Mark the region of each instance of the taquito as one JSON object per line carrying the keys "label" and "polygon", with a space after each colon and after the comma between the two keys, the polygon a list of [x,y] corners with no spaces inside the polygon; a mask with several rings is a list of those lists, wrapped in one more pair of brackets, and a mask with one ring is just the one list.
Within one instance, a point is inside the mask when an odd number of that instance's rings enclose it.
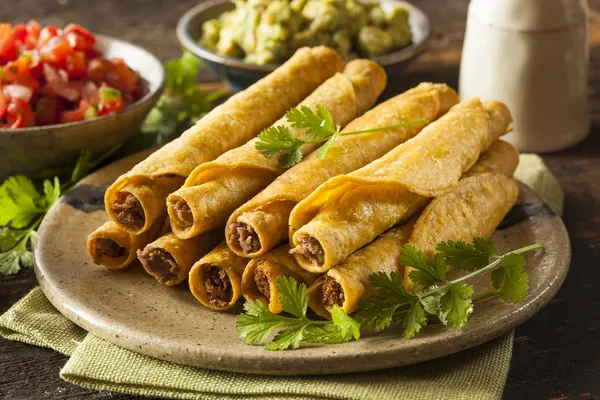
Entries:
{"label": "taquito", "polygon": [[276,70],[247,89],[231,97],[224,103],[213,110],[175,140],[162,147],[117,180],[106,192],[105,203],[108,214],[123,230],[133,234],[139,234],[147,230],[166,213],[166,199],[168,195],[179,188],[194,168],[201,164],[212,160],[227,151],[243,144],[276,121],[290,108],[296,105],[326,80],[343,69],[343,63],[339,55],[333,50],[321,46],[312,48],[301,48],[286,62]]}
{"label": "taquito", "polygon": [[[215,228],[224,226],[232,212],[263,189],[285,170],[281,165],[277,157],[268,157],[256,149],[257,137],[242,146],[228,151],[212,162],[205,163],[197,167],[188,178],[182,188],[169,195],[167,199],[167,207],[173,231],[180,239],[187,239]],[[307,106],[315,112],[317,104],[324,106],[331,114],[335,123],[343,127],[358,115],[368,110],[374,103],[386,85],[386,76],[384,70],[375,63],[368,60],[354,60],[347,65],[343,74],[338,73],[321,85],[298,106]],[[291,127],[284,116],[272,126]],[[314,144],[302,147],[303,156],[308,154],[318,146]],[[295,131],[296,136],[305,140],[301,131]]]}
{"label": "taquito", "polygon": [[311,272],[323,273],[394,225],[406,219],[424,207],[431,197],[437,196],[455,186],[462,174],[471,168],[481,154],[501,135],[505,133],[512,119],[508,108],[500,102],[493,101],[482,103],[476,98],[455,105],[446,115],[424,128],[420,134],[407,142],[400,145],[381,158],[354,172],[330,179],[294,208],[290,216],[290,241],[293,245],[292,252],[301,266]]}
{"label": "taquito", "polygon": [[87,241],[87,250],[94,263],[101,265],[112,270],[122,270],[129,266],[136,258],[136,252],[158,237],[164,228],[164,223],[155,224],[150,230],[138,235],[131,234],[121,230],[117,224],[113,221],[108,221],[89,235]]}
{"label": "taquito", "polygon": [[[404,277],[404,269],[398,262],[402,247],[409,241],[418,217],[414,216],[406,222],[385,232],[369,244],[351,255],[342,263],[332,268],[309,288],[309,304],[311,309],[321,316],[329,319],[331,307],[339,304],[347,314],[356,311],[359,302],[364,296],[372,295],[374,291],[369,280],[369,275],[380,272],[388,274],[395,272]],[[518,152],[514,146],[501,140],[497,140],[479,159],[475,165],[463,176],[467,177],[472,175],[485,173],[489,175],[488,171],[502,173],[508,177],[512,176],[518,164]],[[434,240],[442,239],[447,240],[460,240],[452,237],[455,227],[460,226],[460,229],[469,230],[469,224],[461,226],[452,219],[442,215],[438,220],[431,219],[425,224],[422,219],[418,219],[419,224],[427,226],[426,230],[421,227],[421,231],[438,232],[442,233]],[[450,207],[460,210],[463,205],[454,202]],[[498,225],[483,216],[483,220],[487,220],[494,229]],[[456,188],[460,187],[466,178],[462,178]],[[433,255],[432,251],[428,253],[429,257]],[[475,218],[482,218],[478,214]],[[435,199],[430,205],[436,203]],[[512,205],[509,201],[506,205]]]}
{"label": "taquito", "polygon": [[[332,145],[322,160],[317,159],[314,151],[307,158],[275,179],[269,186],[249,201],[233,212],[227,223],[226,230],[226,239],[229,246],[236,254],[246,257],[255,257],[265,253],[287,239],[288,221],[292,208],[329,178],[356,170],[382,156],[399,144],[404,142],[415,136],[423,129],[424,125],[413,125],[400,128],[340,137]],[[446,85],[438,84],[424,83],[379,105],[348,124],[344,131],[348,132],[358,130],[395,125],[413,120],[425,119],[433,122],[459,101],[456,92]]]}
{"label": "taquito", "polygon": [[242,294],[246,300],[260,300],[274,313],[281,313],[283,309],[276,286],[276,279],[280,276],[284,276],[296,279],[298,282],[302,282],[309,286],[315,281],[318,275],[309,272],[300,267],[294,258],[289,252],[289,248],[288,244],[284,244],[260,256],[251,260],[246,267],[242,276],[241,286]]}
{"label": "taquito", "polygon": [[194,264],[189,274],[189,286],[192,293],[200,303],[210,308],[221,311],[226,310],[234,306],[237,301],[241,296],[241,278],[248,261],[248,260],[233,253],[227,246],[223,240],[217,247]]}
{"label": "taquito", "polygon": [[137,256],[147,273],[154,277],[158,282],[167,286],[172,286],[183,282],[188,276],[190,270],[194,263],[213,249],[223,238],[222,230],[214,230],[190,239],[184,240],[177,238],[171,231],[149,244],[142,250],[137,250]]}
{"label": "taquito", "polygon": [[[438,243],[449,240],[462,241],[469,243],[476,237],[489,238],[505,216],[515,203],[519,195],[520,187],[515,180],[496,172],[473,175],[462,180],[450,191],[436,198],[427,206],[418,220],[408,242],[431,257],[434,254]],[[411,269],[407,267],[404,272],[404,285],[409,290],[414,290],[415,286],[409,276]]]}

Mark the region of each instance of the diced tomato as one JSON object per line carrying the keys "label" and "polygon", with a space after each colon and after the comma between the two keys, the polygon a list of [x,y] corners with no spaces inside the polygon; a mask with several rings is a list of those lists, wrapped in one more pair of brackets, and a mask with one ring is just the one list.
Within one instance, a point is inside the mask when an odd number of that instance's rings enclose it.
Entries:
{"label": "diced tomato", "polygon": [[7,97],[3,94],[3,90],[0,90],[0,119],[2,119],[5,115],[7,111],[9,101],[8,103],[8,101]]}
{"label": "diced tomato", "polygon": [[25,40],[27,36],[27,29],[26,25],[22,24],[18,24],[13,27],[13,35],[16,41],[23,42],[25,42]]}
{"label": "diced tomato", "polygon": [[18,59],[7,63],[4,67],[3,82],[12,82],[16,81],[19,77],[30,76],[28,66],[29,68],[29,61],[23,57]]}
{"label": "diced tomato", "polygon": [[48,125],[53,124],[60,123],[61,114],[63,107],[62,100],[58,97],[40,97],[35,104],[35,113],[36,123],[39,125]]}
{"label": "diced tomato", "polygon": [[4,127],[13,129],[23,127],[33,126],[35,121],[34,115],[31,109],[27,103],[22,100],[17,98],[11,99],[7,109],[6,117],[7,123]]}
{"label": "diced tomato", "polygon": [[76,33],[82,37],[87,41],[89,47],[94,47],[96,41],[96,36],[81,26],[76,24],[72,24],[67,25],[64,30],[64,34],[67,35],[70,33]]}
{"label": "diced tomato", "polygon": [[86,57],[84,52],[80,51],[75,51],[67,55],[66,60],[66,70],[70,78],[75,79],[79,79],[85,76],[87,69]]}
{"label": "diced tomato", "polygon": [[41,29],[38,40],[37,47],[40,48],[46,45],[50,39],[51,39],[60,35],[60,30],[55,26],[47,26]]}
{"label": "diced tomato", "polygon": [[49,63],[55,65],[66,61],[67,55],[69,55],[72,51],[71,47],[67,41],[63,38],[58,37],[54,37],[49,40],[40,50],[41,61]]}
{"label": "diced tomato", "polygon": [[88,62],[87,75],[87,79],[94,81],[102,81],[108,72],[114,69],[114,65],[108,60],[100,58],[94,58]]}
{"label": "diced tomato", "polygon": [[0,65],[3,65],[10,61],[15,60],[18,56],[18,50],[16,46],[16,42],[12,28],[10,24],[0,24]]}
{"label": "diced tomato", "polygon": [[69,33],[65,35],[65,37],[72,49],[77,50],[82,50],[84,51],[88,49],[88,43],[86,39],[81,35],[75,32],[69,32]]}
{"label": "diced tomato", "polygon": [[110,71],[106,74],[104,78],[109,86],[115,87],[123,92],[129,92],[133,91],[136,87],[138,78],[137,74],[128,67],[126,63],[121,59],[115,58],[110,61],[113,63],[114,69]]}
{"label": "diced tomato", "polygon": [[27,50],[36,49],[38,39],[39,39],[42,28],[38,22],[34,20],[30,20],[26,26],[27,35],[24,41],[24,46]]}
{"label": "diced tomato", "polygon": [[66,111],[62,112],[61,117],[61,123],[67,123],[72,122],[81,121],[85,119],[85,113],[87,109],[91,106],[87,101],[81,100],[77,109],[70,111]]}
{"label": "diced tomato", "polygon": [[[81,84],[76,81],[70,83],[69,81],[67,72],[63,70],[54,68],[48,64],[43,64],[43,70],[45,78],[54,95],[58,95],[70,101],[75,101],[80,97]],[[44,95],[52,95],[49,93],[44,91]]]}

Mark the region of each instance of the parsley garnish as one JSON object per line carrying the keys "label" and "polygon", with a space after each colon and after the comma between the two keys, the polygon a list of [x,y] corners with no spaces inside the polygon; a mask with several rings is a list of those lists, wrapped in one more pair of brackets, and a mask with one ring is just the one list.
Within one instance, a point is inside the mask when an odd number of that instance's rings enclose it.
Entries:
{"label": "parsley garnish", "polygon": [[[379,331],[389,326],[394,320],[402,320],[403,337],[411,338],[430,322],[438,320],[444,325],[457,329],[463,328],[472,312],[474,302],[498,295],[508,302],[517,303],[524,301],[528,292],[528,275],[524,270],[525,260],[520,254],[543,247],[541,244],[530,245],[510,252],[504,255],[497,255],[493,241],[477,237],[472,244],[452,241],[440,243],[437,247],[437,252],[432,259],[409,244],[403,246],[402,253],[399,260],[400,264],[414,269],[410,272],[410,279],[424,288],[413,294],[406,291],[398,274],[374,274],[370,276],[371,283],[378,291],[379,297],[369,297],[362,300],[359,305],[359,310],[355,318],[364,326],[374,326],[375,330]],[[494,290],[475,297],[473,287],[464,281],[491,270]],[[446,272],[450,264],[469,273],[453,280],[447,280]]]}
{"label": "parsley garnish", "polygon": [[300,162],[303,156],[301,150],[306,144],[319,144],[325,142],[316,153],[317,159],[323,159],[333,142],[341,136],[346,136],[399,128],[417,124],[426,124],[429,120],[415,120],[395,125],[342,133],[340,125],[336,125],[329,111],[319,103],[316,107],[316,115],[308,106],[302,106],[290,109],[286,114],[287,120],[295,131],[304,129],[302,135],[310,140],[306,141],[295,136],[290,128],[283,126],[272,126],[262,131],[258,136],[256,144],[256,149],[268,157],[275,157],[279,156],[282,167],[288,168]]}
{"label": "parsley garnish", "polygon": [[281,276],[277,278],[276,284],[284,311],[293,317],[271,313],[261,301],[247,301],[244,305],[245,313],[237,317],[236,328],[246,344],[261,344],[268,341],[269,337],[278,330],[271,342],[264,347],[268,350],[284,350],[298,348],[301,342],[320,343],[340,343],[360,339],[360,325],[343,311],[340,306],[334,306],[332,313],[332,321],[312,320],[306,316],[308,305],[308,295],[306,285],[302,283],[300,284],[294,279]]}

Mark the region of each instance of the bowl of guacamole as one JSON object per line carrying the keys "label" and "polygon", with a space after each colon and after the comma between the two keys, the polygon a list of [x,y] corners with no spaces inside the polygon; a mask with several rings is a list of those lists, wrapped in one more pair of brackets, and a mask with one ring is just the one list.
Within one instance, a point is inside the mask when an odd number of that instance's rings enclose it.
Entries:
{"label": "bowl of guacamole", "polygon": [[363,0],[210,0],[190,9],[180,20],[177,27],[177,36],[183,46],[195,54],[216,71],[236,90],[241,90],[268,74],[289,58],[300,47],[324,45],[336,50],[346,62],[356,58],[368,58],[374,60],[384,67],[390,76],[402,69],[409,61],[425,50],[430,36],[429,18],[419,9],[410,3],[394,0],[373,1]]}

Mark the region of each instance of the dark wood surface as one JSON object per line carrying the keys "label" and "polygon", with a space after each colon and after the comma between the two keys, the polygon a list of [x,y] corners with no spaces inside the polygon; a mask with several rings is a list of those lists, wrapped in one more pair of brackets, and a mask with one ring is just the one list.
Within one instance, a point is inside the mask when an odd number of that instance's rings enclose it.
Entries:
{"label": "dark wood surface", "polygon": [[[593,126],[589,139],[571,149],[543,157],[565,190],[566,204],[564,219],[571,238],[573,254],[571,270],[561,290],[548,306],[516,331],[512,364],[504,395],[505,399],[587,399],[600,398],[600,247],[600,22],[592,17],[590,92],[592,100]],[[177,19],[188,9],[196,4],[198,0],[58,0],[20,0],[3,2],[0,20],[14,23],[36,18],[43,24],[65,25],[69,22],[77,22],[96,32],[117,36],[145,47],[164,60],[180,55],[174,31]],[[91,391],[66,383],[57,375],[67,358],[50,350],[0,339],[0,399],[133,399],[133,396]],[[456,87],[468,0],[412,0],[429,14],[436,32],[430,50],[401,75],[390,77],[390,82],[398,91],[422,81],[446,82]],[[17,275],[0,278],[0,313],[4,312],[37,284],[32,271],[23,271]],[[600,0],[591,0],[591,5],[600,10]]]}

